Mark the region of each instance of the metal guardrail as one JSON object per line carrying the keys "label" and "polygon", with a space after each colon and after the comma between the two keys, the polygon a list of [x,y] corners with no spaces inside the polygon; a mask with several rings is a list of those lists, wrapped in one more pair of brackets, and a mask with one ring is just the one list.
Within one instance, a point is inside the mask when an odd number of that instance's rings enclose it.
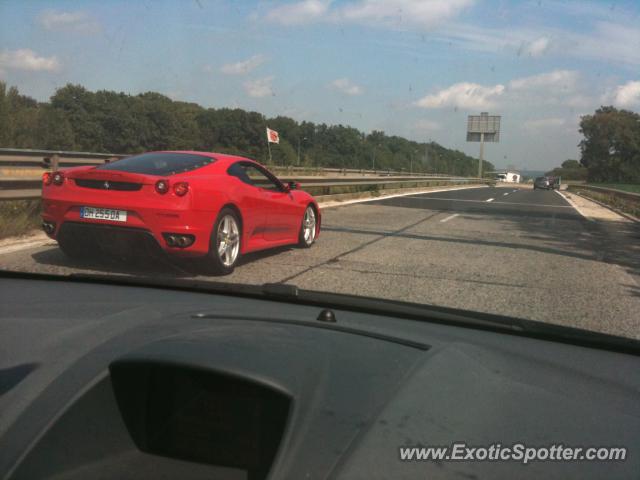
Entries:
{"label": "metal guardrail", "polygon": [[[41,171],[56,170],[61,167],[88,165],[96,165],[127,156],[118,154],[14,149],[0,149],[0,201],[38,198],[41,193]],[[337,187],[352,187],[357,190],[379,188],[406,188],[402,185],[418,186],[434,181],[466,183],[477,179],[461,177],[455,177],[442,174],[412,174],[405,172],[391,171],[326,168],[315,168],[291,166],[285,167],[269,166],[284,181],[297,181],[305,188],[316,191],[320,194],[329,194],[330,190]],[[315,175],[295,175],[295,173],[315,173]]]}
{"label": "metal guardrail", "polygon": [[[89,165],[96,165],[131,155],[129,154],[96,153],[86,152],[16,149],[0,148],[0,168],[5,167],[28,168],[38,167],[54,169],[58,167]],[[344,175],[354,174],[359,175],[394,176],[398,175],[407,176],[424,176],[424,173],[414,173],[405,171],[385,170],[349,169],[306,166],[289,166],[267,165],[270,169],[280,172],[311,172],[317,175],[338,173]],[[449,177],[445,174],[429,173],[428,176],[439,177]]]}
{"label": "metal guardrail", "polygon": [[592,185],[584,184],[573,184],[569,186],[571,190],[588,190],[614,195],[618,197],[624,198],[640,202],[640,194],[621,190],[604,187],[600,187]]}
{"label": "metal guardrail", "polygon": [[576,184],[570,184],[568,190],[575,193],[582,194],[594,200],[599,201],[608,206],[623,213],[628,214],[634,217],[640,217],[640,194],[604,187],[600,187],[592,185]]}

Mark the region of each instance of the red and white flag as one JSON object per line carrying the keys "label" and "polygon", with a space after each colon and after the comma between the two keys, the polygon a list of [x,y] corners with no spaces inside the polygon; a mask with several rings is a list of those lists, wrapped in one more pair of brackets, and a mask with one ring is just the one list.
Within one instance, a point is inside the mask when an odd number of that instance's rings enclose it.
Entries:
{"label": "red and white flag", "polygon": [[274,143],[279,144],[279,135],[277,131],[270,129],[267,127],[266,129],[268,142],[270,143]]}

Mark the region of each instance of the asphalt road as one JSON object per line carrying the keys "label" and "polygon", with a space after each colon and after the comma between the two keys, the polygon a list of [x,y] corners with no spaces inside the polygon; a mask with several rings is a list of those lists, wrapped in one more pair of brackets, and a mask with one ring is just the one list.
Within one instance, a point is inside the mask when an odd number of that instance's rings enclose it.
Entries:
{"label": "asphalt road", "polygon": [[[307,289],[379,297],[509,315],[626,336],[640,338],[640,231],[633,222],[591,221],[584,218],[556,192],[484,187],[399,197],[324,209],[322,234],[312,249],[285,248],[246,256],[232,275],[211,280],[244,283],[286,282]],[[187,266],[146,260],[133,265],[118,262],[81,264],[68,260],[54,244],[0,255],[0,268],[65,274],[74,272],[193,277],[195,271]]]}

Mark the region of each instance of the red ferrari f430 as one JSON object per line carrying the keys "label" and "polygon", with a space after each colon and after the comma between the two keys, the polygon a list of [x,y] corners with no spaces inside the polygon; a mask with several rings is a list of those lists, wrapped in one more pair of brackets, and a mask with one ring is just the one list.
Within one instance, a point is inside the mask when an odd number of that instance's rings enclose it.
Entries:
{"label": "red ferrari f430", "polygon": [[82,166],[43,174],[43,228],[50,237],[56,239],[63,252],[71,257],[89,257],[118,247],[130,251],[160,249],[170,255],[178,257],[203,257],[212,271],[219,274],[230,274],[242,254],[279,246],[295,244],[309,248],[320,233],[321,215],[317,202],[294,182],[284,183],[259,163],[243,157],[222,154],[188,151],[147,152],[98,166]]}

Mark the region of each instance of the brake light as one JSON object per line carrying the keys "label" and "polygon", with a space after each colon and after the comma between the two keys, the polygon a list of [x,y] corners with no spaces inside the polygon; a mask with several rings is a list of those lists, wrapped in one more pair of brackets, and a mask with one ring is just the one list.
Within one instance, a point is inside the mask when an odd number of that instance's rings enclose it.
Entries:
{"label": "brake light", "polygon": [[63,184],[64,180],[64,176],[62,172],[54,172],[52,176],[52,180],[54,184],[59,186]]}
{"label": "brake light", "polygon": [[43,178],[43,184],[47,186],[52,184],[52,176],[50,172],[45,172],[43,175],[42,180]]}
{"label": "brake light", "polygon": [[169,190],[169,182],[166,180],[158,180],[155,185],[155,189],[157,193],[162,194],[166,194]]}
{"label": "brake light", "polygon": [[173,188],[174,192],[176,195],[181,197],[187,194],[189,190],[189,184],[186,182],[178,182],[174,184]]}

